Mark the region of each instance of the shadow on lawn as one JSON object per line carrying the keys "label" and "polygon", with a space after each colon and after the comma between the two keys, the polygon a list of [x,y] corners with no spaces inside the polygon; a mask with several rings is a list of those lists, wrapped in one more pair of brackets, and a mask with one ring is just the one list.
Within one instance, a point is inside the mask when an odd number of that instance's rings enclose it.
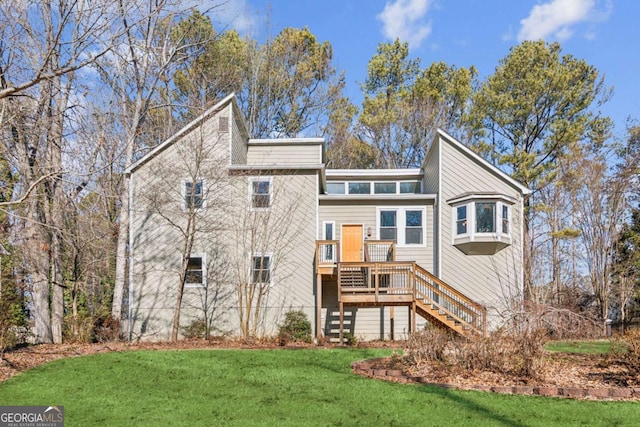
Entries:
{"label": "shadow on lawn", "polygon": [[495,421],[507,426],[516,427],[525,427],[526,425],[498,414],[488,408],[462,396],[460,392],[441,387],[436,386],[425,385],[420,390],[426,393],[439,395],[444,399],[452,401],[470,413],[473,413],[486,419]]}

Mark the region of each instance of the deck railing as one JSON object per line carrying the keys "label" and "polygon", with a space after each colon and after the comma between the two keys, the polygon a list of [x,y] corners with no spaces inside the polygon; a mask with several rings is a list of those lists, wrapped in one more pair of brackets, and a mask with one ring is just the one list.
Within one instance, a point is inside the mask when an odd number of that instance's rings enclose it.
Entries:
{"label": "deck railing", "polygon": [[430,305],[457,321],[466,324],[475,333],[486,334],[486,308],[439,279],[416,263],[414,267],[415,280],[416,298],[421,301],[426,305]]}
{"label": "deck railing", "polygon": [[368,240],[364,242],[365,262],[390,262],[395,261],[395,243],[390,240]]}
{"label": "deck railing", "polygon": [[316,265],[327,264],[336,264],[340,259],[340,249],[338,240],[316,240]]}

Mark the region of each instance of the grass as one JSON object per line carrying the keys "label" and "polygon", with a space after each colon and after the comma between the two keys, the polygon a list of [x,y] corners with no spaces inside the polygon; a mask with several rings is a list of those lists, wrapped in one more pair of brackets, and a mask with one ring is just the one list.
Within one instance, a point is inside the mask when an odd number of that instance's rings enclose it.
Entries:
{"label": "grass", "polygon": [[352,374],[349,363],[361,359],[389,355],[389,350],[355,349],[310,349],[306,350],[219,350],[141,351],[103,354],[55,361],[19,375],[0,384],[0,405],[64,405],[66,425],[135,426],[139,425],[194,426],[396,426],[509,426],[636,425],[640,412],[640,404],[632,402],[597,402],[458,391],[422,385],[404,385],[363,378]]}
{"label": "grass", "polygon": [[616,344],[609,340],[593,340],[577,341],[550,341],[545,347],[546,350],[558,352],[588,354],[608,354]]}

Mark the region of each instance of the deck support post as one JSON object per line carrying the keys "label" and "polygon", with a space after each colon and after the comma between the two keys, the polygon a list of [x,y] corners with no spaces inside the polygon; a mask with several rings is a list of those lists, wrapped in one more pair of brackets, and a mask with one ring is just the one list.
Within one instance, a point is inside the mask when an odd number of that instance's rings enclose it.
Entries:
{"label": "deck support post", "polygon": [[396,307],[392,306],[390,308],[390,337],[391,341],[394,341],[395,340],[394,336],[395,322],[395,308]]}
{"label": "deck support post", "polygon": [[323,336],[322,332],[322,276],[319,272],[317,275],[316,293],[317,291],[316,300],[316,338],[319,344]]}
{"label": "deck support post", "polygon": [[340,345],[344,345],[343,337],[344,321],[344,304],[341,300],[339,303],[339,341]]}

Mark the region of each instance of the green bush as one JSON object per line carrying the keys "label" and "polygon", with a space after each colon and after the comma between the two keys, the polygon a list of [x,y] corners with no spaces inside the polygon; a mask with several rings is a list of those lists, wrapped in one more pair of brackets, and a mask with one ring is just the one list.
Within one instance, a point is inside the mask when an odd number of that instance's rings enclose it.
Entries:
{"label": "green bush", "polygon": [[190,339],[198,338],[202,339],[203,338],[207,338],[208,329],[205,319],[201,319],[196,319],[192,321],[189,325],[183,328],[183,334],[185,338]]}
{"label": "green bush", "polygon": [[312,336],[312,331],[311,324],[306,314],[300,310],[293,310],[286,313],[283,323],[279,327],[278,337],[281,343],[284,344],[290,341],[307,342],[311,342]]}

